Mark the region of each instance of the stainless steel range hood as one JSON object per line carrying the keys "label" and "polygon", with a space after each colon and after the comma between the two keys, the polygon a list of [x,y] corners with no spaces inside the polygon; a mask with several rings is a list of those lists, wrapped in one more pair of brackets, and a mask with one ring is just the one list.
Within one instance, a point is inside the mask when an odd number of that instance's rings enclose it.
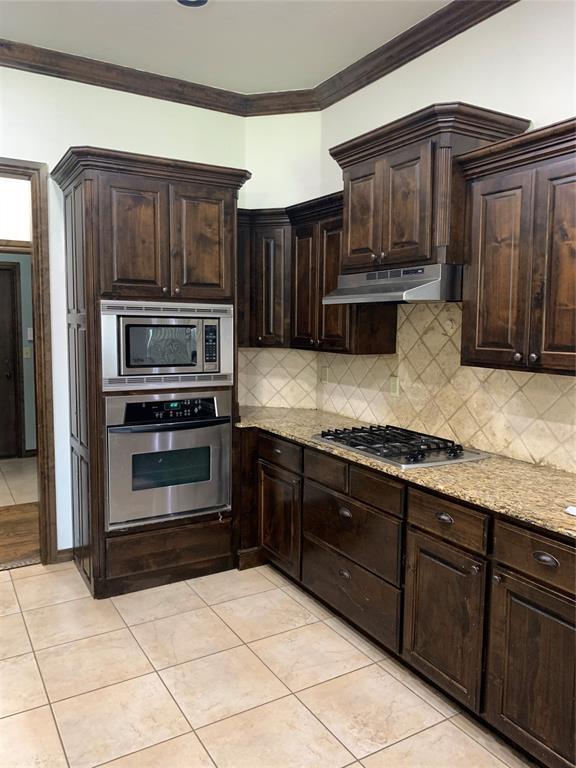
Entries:
{"label": "stainless steel range hood", "polygon": [[323,305],[393,302],[407,302],[460,301],[462,297],[462,265],[435,264],[434,265],[418,266],[339,276],[337,289],[326,295],[322,300]]}

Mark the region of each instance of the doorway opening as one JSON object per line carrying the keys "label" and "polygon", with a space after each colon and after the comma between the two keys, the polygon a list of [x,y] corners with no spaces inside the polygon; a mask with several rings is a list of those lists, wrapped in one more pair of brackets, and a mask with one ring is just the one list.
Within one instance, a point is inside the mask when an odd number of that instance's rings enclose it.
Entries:
{"label": "doorway opening", "polygon": [[50,349],[50,310],[47,221],[47,169],[44,164],[0,158],[0,570],[41,562],[47,563],[66,558],[68,553],[59,556],[56,544],[51,360]]}

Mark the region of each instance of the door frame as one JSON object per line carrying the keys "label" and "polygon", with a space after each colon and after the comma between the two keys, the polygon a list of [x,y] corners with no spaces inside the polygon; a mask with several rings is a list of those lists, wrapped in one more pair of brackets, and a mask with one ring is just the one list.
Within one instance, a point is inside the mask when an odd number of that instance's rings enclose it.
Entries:
{"label": "door frame", "polygon": [[13,274],[14,299],[13,316],[15,328],[14,369],[14,377],[16,385],[15,397],[17,440],[17,456],[22,458],[25,454],[24,400],[23,364],[22,355],[22,327],[20,266],[19,262],[4,261],[2,257],[3,249],[0,249],[0,270]]}
{"label": "door frame", "polygon": [[34,337],[34,364],[35,370],[37,457],[39,501],[39,538],[41,563],[46,564],[70,559],[70,552],[66,550],[58,552],[57,545],[54,460],[53,397],[52,370],[49,257],[48,240],[48,165],[41,163],[0,157],[0,177],[29,180],[31,189],[31,242],[0,240],[0,253],[22,253],[27,251],[31,252]]}

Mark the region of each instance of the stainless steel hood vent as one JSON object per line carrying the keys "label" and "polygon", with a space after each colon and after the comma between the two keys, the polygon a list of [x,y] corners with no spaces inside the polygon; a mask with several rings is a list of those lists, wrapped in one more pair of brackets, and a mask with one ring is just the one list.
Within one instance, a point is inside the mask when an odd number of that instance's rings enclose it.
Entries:
{"label": "stainless steel hood vent", "polygon": [[323,305],[393,302],[407,302],[460,301],[462,297],[462,265],[433,264],[433,265],[406,267],[375,272],[344,275],[339,275],[337,288],[322,299]]}

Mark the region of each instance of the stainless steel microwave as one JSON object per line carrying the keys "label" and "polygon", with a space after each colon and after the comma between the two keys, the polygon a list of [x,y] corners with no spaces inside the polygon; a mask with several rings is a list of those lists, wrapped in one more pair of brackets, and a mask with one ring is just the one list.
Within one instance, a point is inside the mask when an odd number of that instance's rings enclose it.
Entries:
{"label": "stainless steel microwave", "polygon": [[233,307],[229,305],[199,305],[153,302],[119,301],[101,301],[102,378],[104,391],[123,389],[145,389],[170,388],[175,386],[200,387],[210,384],[232,385],[233,381]]}

